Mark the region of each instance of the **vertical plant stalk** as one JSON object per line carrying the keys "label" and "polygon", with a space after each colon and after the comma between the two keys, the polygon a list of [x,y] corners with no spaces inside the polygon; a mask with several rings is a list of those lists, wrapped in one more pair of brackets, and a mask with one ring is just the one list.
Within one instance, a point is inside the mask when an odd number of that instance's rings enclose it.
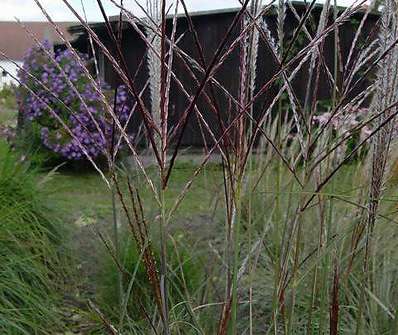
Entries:
{"label": "vertical plant stalk", "polygon": [[[242,78],[240,85],[240,93],[241,105],[244,106],[253,98],[256,85],[256,78],[257,62],[259,43],[259,36],[258,25],[257,23],[247,35],[242,44],[242,52],[243,62],[242,66],[247,68],[247,78]],[[248,202],[247,206],[248,216],[247,220],[248,232],[248,244],[251,245],[252,241],[252,203],[253,199],[252,186],[253,161],[251,152],[250,143],[246,149],[250,151],[248,161],[248,173],[244,181],[244,191],[248,196]],[[254,270],[249,273],[249,288],[248,292],[249,300],[249,335],[253,334],[253,279]],[[257,19],[262,7],[262,0],[252,0],[248,11],[251,17],[249,19],[247,14],[244,19],[244,25],[249,24],[251,18]],[[247,138],[250,139],[253,135],[253,123],[252,118],[254,115],[254,107],[252,104],[249,111],[251,118],[249,119],[248,132]],[[251,258],[249,258],[249,268],[251,268]],[[262,15],[259,16],[260,23],[263,19]]]}
{"label": "vertical plant stalk", "polygon": [[[117,213],[115,185],[112,185],[111,193],[112,207],[113,230],[114,238],[115,251],[115,255],[117,262],[121,263],[121,249],[119,235],[119,230]],[[114,119],[112,123],[111,143],[109,151],[110,155],[109,168],[111,173],[114,177],[113,180],[116,180],[116,151],[116,125]],[[117,274],[118,288],[118,296],[119,300],[118,302],[121,309],[124,302],[123,301],[123,281],[122,274],[119,270]],[[123,34],[123,20],[122,13],[120,10],[118,29],[118,36],[117,42],[121,48]],[[113,110],[116,110],[117,104],[118,88],[116,87],[114,94]],[[98,83],[100,80],[99,76],[98,67],[96,61],[95,49],[92,46],[93,52],[93,56],[95,60],[95,64]],[[93,46],[92,38],[89,34],[90,45]],[[120,0],[122,6],[123,4],[123,0]],[[84,7],[82,1],[82,5],[84,9]]]}
{"label": "vertical plant stalk", "polygon": [[339,268],[337,262],[337,256],[334,261],[335,265],[334,266],[333,281],[331,297],[330,318],[330,335],[338,335],[339,333],[339,308],[340,310],[339,303],[339,281],[340,277],[339,274]]}
{"label": "vertical plant stalk", "polygon": [[[121,259],[119,233],[118,220],[117,216],[116,195],[114,181],[111,186],[111,195],[112,209],[113,231],[113,236],[115,248],[115,256],[118,263]],[[111,139],[110,152],[111,161],[109,163],[109,167],[111,175],[115,176],[116,173],[115,158],[114,152],[115,148],[115,139],[116,131],[115,122],[113,122],[112,127]],[[121,307],[123,303],[123,287],[122,274],[119,270],[117,274],[118,288],[118,297],[119,301],[118,302]],[[116,87],[115,91],[114,102],[114,107],[116,107],[117,92],[118,90]]]}
{"label": "vertical plant stalk", "polygon": [[159,170],[160,206],[159,221],[161,261],[160,268],[160,284],[162,304],[163,333],[166,335],[170,334],[169,325],[169,316],[167,274],[167,245],[168,233],[166,217],[166,200],[165,198],[166,186],[164,182],[167,163],[167,122],[168,108],[166,98],[167,93],[166,80],[166,21],[166,0],[159,1],[155,0],[151,1],[152,7],[150,13],[153,24],[158,25],[155,31],[160,32],[160,36],[152,36],[155,50],[159,51],[160,57],[156,57],[156,55],[150,55],[152,49],[148,50],[149,69],[153,120],[160,130],[159,148],[161,159]]}
{"label": "vertical plant stalk", "polygon": [[[370,256],[373,232],[378,209],[383,190],[385,179],[386,168],[391,142],[394,122],[394,118],[382,127],[374,139],[371,172],[371,180],[366,227],[366,256]],[[398,64],[398,46],[390,51],[388,56],[384,58],[380,64],[378,75],[381,83],[376,93],[375,99],[373,103],[374,113],[381,112],[389,107],[388,106],[397,101],[398,95],[398,77],[396,71]],[[382,45],[382,50],[385,50],[397,36],[397,7],[394,1],[388,0],[383,15],[380,42]],[[382,114],[378,121],[379,126],[397,111],[395,107]],[[368,257],[365,257],[365,271],[368,264]]]}
{"label": "vertical plant stalk", "polygon": [[[93,40],[91,35],[88,35],[88,37],[90,45],[91,50],[93,54],[94,69],[95,69],[96,78],[99,82],[100,78],[100,74],[96,52],[94,45]],[[88,21],[85,7],[83,1],[84,0],[80,0],[84,18],[86,22],[87,24],[88,22]],[[121,5],[123,5],[123,0],[121,0]]]}
{"label": "vertical plant stalk", "polygon": [[[239,106],[237,110],[239,116],[234,129],[233,143],[234,149],[232,153],[232,157],[231,162],[225,162],[225,197],[227,204],[227,244],[232,244],[227,249],[228,264],[232,267],[232,278],[227,278],[227,294],[219,330],[219,334],[223,334],[228,327],[231,334],[237,334],[237,328],[238,308],[239,304],[238,297],[240,247],[241,241],[242,201],[245,180],[249,183],[250,175],[245,175],[247,160],[248,155],[251,162],[251,144],[250,140],[253,134],[253,104],[248,105],[254,96],[257,62],[259,35],[257,28],[257,24],[252,24],[248,30],[251,19],[258,20],[262,20],[262,16],[258,15],[261,9],[261,1],[257,0],[252,0],[241,21],[241,30],[244,35],[240,42],[239,100]],[[231,321],[229,327],[226,326],[230,317]]]}
{"label": "vertical plant stalk", "polygon": [[[369,197],[364,219],[365,247],[363,266],[363,274],[362,287],[360,299],[360,307],[358,312],[356,334],[360,334],[362,329],[363,307],[366,290],[373,291],[373,273],[371,273],[373,252],[372,246],[374,242],[374,229],[379,208],[380,200],[383,194],[387,161],[388,160],[392,135],[394,128],[394,116],[390,121],[386,123],[396,111],[396,106],[381,114],[377,121],[377,126],[381,128],[374,138],[371,166]],[[396,46],[390,49],[391,45],[396,39],[398,35],[397,18],[397,5],[395,1],[391,0],[387,0],[383,10],[381,26],[379,35],[380,51],[382,55],[388,50],[388,54],[380,61],[377,76],[380,84],[377,88],[375,96],[371,106],[373,115],[382,112],[398,100],[398,79],[396,70],[398,65],[398,47]]]}
{"label": "vertical plant stalk", "polygon": [[149,86],[150,92],[151,110],[153,121],[160,130],[161,120],[161,77],[162,59],[157,55],[160,55],[162,47],[162,40],[160,28],[162,24],[162,0],[147,0],[146,6],[148,18],[146,24],[146,28],[145,28],[147,37],[153,47],[148,49],[147,56],[148,73],[150,82]]}

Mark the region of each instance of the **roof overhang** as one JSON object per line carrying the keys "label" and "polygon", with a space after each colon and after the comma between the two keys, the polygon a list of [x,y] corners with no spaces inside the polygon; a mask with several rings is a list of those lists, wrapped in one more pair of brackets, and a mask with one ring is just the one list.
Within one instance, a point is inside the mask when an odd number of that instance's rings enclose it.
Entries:
{"label": "roof overhang", "polygon": [[[234,7],[232,8],[216,9],[212,10],[196,11],[189,13],[189,17],[211,16],[216,15],[231,14],[239,12],[242,7]],[[70,27],[69,31],[72,35],[77,34],[85,33],[86,30],[82,24],[78,24]],[[94,30],[99,29],[103,29],[105,25],[105,22],[96,22],[88,24]],[[297,7],[306,7],[310,6],[310,2],[298,1],[291,1],[291,4]],[[120,15],[109,16],[109,22],[114,23],[119,22],[120,18]],[[137,24],[141,25],[145,17],[137,17]],[[316,3],[314,7],[320,9],[325,5],[321,3]],[[178,13],[177,16],[178,18],[182,18],[186,17],[185,13]],[[362,13],[367,10],[367,6],[364,6],[358,13]],[[127,23],[130,21],[126,16],[123,16],[123,21]],[[171,19],[175,16],[172,14],[167,15],[167,19]],[[343,6],[337,6],[338,9],[343,10],[347,8]],[[381,14],[377,11],[374,11],[370,14],[375,15]],[[273,8],[277,6],[275,2],[270,4]],[[265,7],[270,5],[264,5]]]}

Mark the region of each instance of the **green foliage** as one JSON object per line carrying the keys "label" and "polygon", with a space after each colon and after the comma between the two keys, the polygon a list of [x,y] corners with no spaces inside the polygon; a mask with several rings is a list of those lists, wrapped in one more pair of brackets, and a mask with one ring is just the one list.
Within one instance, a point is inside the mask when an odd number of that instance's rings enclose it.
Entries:
{"label": "green foliage", "polygon": [[[149,282],[140,251],[138,250],[129,233],[125,233],[127,237],[122,241],[121,263],[126,272],[122,275],[123,297],[121,303],[119,299],[118,276],[119,270],[113,258],[105,251],[104,259],[98,280],[98,298],[102,306],[109,309],[109,313],[119,320],[121,324],[125,324],[130,328],[132,323],[136,326],[147,323],[145,313],[151,313],[155,305],[153,293],[153,288]],[[187,295],[191,296],[195,295],[203,279],[202,266],[197,252],[185,249],[180,240],[176,242],[176,246],[169,242],[168,246],[169,286],[169,298],[174,306],[181,304],[181,306],[175,309],[175,313],[179,314],[179,319],[184,318],[181,313],[186,316],[186,308],[184,303],[187,299]],[[160,262],[160,252],[156,246],[154,246],[155,257],[158,263]]]}
{"label": "green foliage", "polygon": [[1,88],[3,89],[0,89],[0,111],[4,109],[9,110],[15,110],[17,107],[15,92],[15,87],[6,85]]}
{"label": "green foliage", "polygon": [[2,126],[9,127],[16,127],[16,122],[17,110],[15,94],[15,88],[12,86],[3,86],[0,90],[0,129]]}
{"label": "green foliage", "polygon": [[11,152],[5,143],[0,142],[0,281],[0,334],[50,334],[60,323],[60,318],[56,311],[56,304],[59,297],[56,292],[59,272],[61,266],[57,248],[60,243],[60,229],[58,223],[51,214],[46,205],[46,196],[37,178],[37,173],[29,168],[28,164],[20,161],[17,155]]}
{"label": "green foliage", "polygon": [[[354,205],[348,202],[357,202],[366,182],[360,171],[363,164],[359,160],[347,165],[335,177],[334,183],[325,188],[320,197],[324,198],[326,216],[324,224],[330,226],[330,232],[320,255],[316,253],[321,231],[318,208],[309,209],[301,216],[302,230],[298,244],[304,254],[297,272],[296,281],[290,278],[286,296],[286,315],[293,311],[294,330],[290,334],[306,334],[309,326],[314,333],[326,333],[329,325],[329,312],[335,257],[341,255],[340,319],[339,326],[340,334],[354,334],[357,309],[360,304],[363,254],[359,254],[355,260],[350,278],[347,282],[343,281],[349,262],[349,249],[354,227],[358,224],[359,218]],[[199,334],[189,329],[195,323],[187,311],[187,295],[183,288],[179,264],[183,264],[183,272],[195,314],[206,334],[216,334],[215,326],[220,313],[218,304],[198,309],[200,305],[221,301],[225,288],[224,284],[225,266],[208,248],[209,242],[222,253],[220,241],[222,237],[222,206],[216,208],[216,224],[205,225],[210,219],[199,220],[200,214],[209,214],[210,199],[216,197],[216,181],[220,174],[218,166],[214,165],[206,171],[206,176],[201,175],[183,205],[183,210],[178,212],[170,233],[176,240],[180,256],[178,261],[173,245],[169,245],[168,252],[169,263],[171,322],[179,325],[181,334]],[[253,254],[247,264],[257,263],[255,272],[244,274],[241,282],[242,302],[249,301],[249,287],[253,288],[253,334],[263,334],[265,319],[268,325],[272,325],[274,283],[278,275],[278,265],[282,258],[285,230],[295,210],[295,205],[303,193],[285,168],[272,164],[252,195],[245,193],[243,198],[242,221],[245,232],[241,242],[240,265],[244,262],[255,242],[264,237],[263,246],[258,256]],[[95,299],[98,307],[114,326],[128,334],[147,334],[151,332],[142,307],[152,316],[156,307],[153,298],[153,292],[147,278],[142,262],[140,252],[136,247],[129,232],[123,231],[121,254],[122,263],[127,272],[123,277],[123,297],[129,296],[127,306],[119,302],[117,267],[106,249],[100,256],[103,262],[94,265],[100,269],[99,277],[91,278],[96,290]],[[395,334],[390,332],[392,320],[378,304],[376,298],[394,314],[397,297],[397,251],[396,226],[381,219],[375,231],[380,241],[375,252],[374,291],[365,297],[366,329],[373,329],[362,334]],[[62,173],[51,180],[61,192],[56,196],[63,199],[59,204],[75,217],[83,216],[111,223],[111,213],[107,190],[98,175]],[[168,190],[169,197],[173,199],[184,184],[184,180],[194,171],[194,163],[180,162],[173,176],[173,182]],[[248,323],[249,305],[243,302],[239,308],[239,333],[244,333]],[[383,213],[393,213],[396,200],[394,189],[390,189],[391,195],[383,199]],[[255,161],[250,176],[253,180],[257,180],[263,169],[260,161]],[[152,206],[150,194],[143,191],[142,195],[146,210],[151,211]],[[278,314],[278,331],[282,332],[282,325],[288,321]],[[293,285],[297,295],[294,304],[289,300]],[[316,288],[313,294],[314,271],[317,271]],[[135,179],[137,185],[143,190],[144,182]],[[201,263],[208,264],[212,268],[204,273],[205,266]],[[153,241],[155,245],[159,242],[154,233]],[[191,325],[186,327],[181,322],[186,322]],[[206,183],[215,187],[204,187]],[[158,256],[158,247],[154,252]],[[278,184],[279,178],[284,182]]]}
{"label": "green foliage", "polygon": [[[327,186],[319,196],[325,203],[324,209],[327,214],[324,222],[319,222],[319,211],[315,206],[302,214],[299,221],[301,233],[296,242],[303,255],[298,266],[296,277],[288,276],[284,315],[278,315],[277,329],[282,333],[282,327],[289,321],[288,317],[290,312],[294,326],[287,334],[327,333],[329,325],[329,314],[332,297],[334,274],[336,261],[339,265],[339,298],[340,309],[338,334],[355,334],[358,309],[362,306],[365,317],[361,334],[395,334],[393,327],[394,321],[391,315],[395,312],[398,295],[396,260],[398,256],[397,250],[398,244],[394,231],[396,226],[384,218],[379,218],[374,234],[378,242],[373,251],[372,260],[374,268],[370,276],[372,283],[372,291],[362,292],[364,249],[360,248],[355,258],[351,259],[351,241],[360,222],[355,203],[366,185],[366,180],[362,172],[363,163],[359,160],[344,166],[336,175],[333,183]],[[285,168],[277,169],[270,168],[268,174],[257,187],[257,192],[251,195],[249,208],[249,194],[244,199],[243,221],[246,226],[251,219],[251,240],[246,236],[243,242],[243,255],[248,255],[250,246],[261,237],[261,232],[265,231],[264,250],[258,257],[256,270],[252,275],[246,274],[242,281],[243,292],[248,292],[250,287],[253,291],[253,296],[257,297],[252,304],[253,314],[254,334],[262,334],[265,325],[260,321],[267,319],[273,328],[272,312],[275,290],[274,281],[278,279],[279,264],[283,256],[284,240],[286,233],[286,225],[290,223],[295,209],[293,205],[303,194],[298,185],[287,178],[288,173]],[[387,183],[385,196],[381,203],[382,216],[396,212],[396,186]],[[242,305],[240,309],[241,334],[249,322],[249,305]],[[327,227],[331,233],[325,237],[323,249],[318,255],[319,236],[323,231],[323,227]],[[277,185],[278,173],[286,184]],[[290,295],[293,289],[296,294],[295,302],[290,300]],[[249,295],[243,293],[242,301],[249,301]]]}

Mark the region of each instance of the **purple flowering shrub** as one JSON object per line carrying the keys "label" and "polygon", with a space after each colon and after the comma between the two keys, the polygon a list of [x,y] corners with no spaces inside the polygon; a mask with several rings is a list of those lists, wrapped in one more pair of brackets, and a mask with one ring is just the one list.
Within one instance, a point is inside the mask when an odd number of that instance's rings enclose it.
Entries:
{"label": "purple flowering shrub", "polygon": [[[100,158],[108,148],[112,133],[112,120],[106,111],[106,105],[96,87],[100,86],[101,90],[106,90],[106,86],[93,83],[85,71],[84,66],[89,57],[82,55],[78,61],[70,50],[59,51],[54,54],[51,46],[47,41],[42,44],[47,52],[39,47],[32,48],[25,56],[23,67],[19,72],[19,79],[21,83],[19,98],[20,112],[24,114],[25,119],[29,119],[40,140],[42,145],[58,156],[70,160],[78,160],[85,159],[87,153],[93,159]],[[130,111],[127,93],[125,87],[119,87],[114,111],[122,125],[126,122]],[[57,118],[62,119],[61,123]]]}

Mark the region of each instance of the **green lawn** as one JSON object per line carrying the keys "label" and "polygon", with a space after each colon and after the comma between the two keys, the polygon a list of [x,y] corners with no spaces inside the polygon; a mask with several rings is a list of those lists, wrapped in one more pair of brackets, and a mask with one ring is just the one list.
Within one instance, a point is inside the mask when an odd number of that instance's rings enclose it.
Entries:
{"label": "green lawn", "polygon": [[[55,173],[50,179],[48,186],[51,190],[53,194],[53,200],[56,207],[60,208],[67,221],[86,220],[90,222],[100,220],[110,220],[112,215],[112,197],[111,192],[104,181],[98,173],[94,171],[86,171],[82,173],[60,170]],[[208,167],[196,177],[190,192],[188,192],[176,214],[176,219],[193,217],[199,214],[208,213],[211,208],[215,206],[215,198],[221,196],[222,184],[220,184],[221,170],[215,163]],[[176,168],[171,177],[170,184],[166,192],[166,197],[169,209],[173,206],[176,199],[183,189],[186,184],[192,177],[194,172],[197,167],[190,163],[181,163],[176,165]],[[156,203],[152,194],[149,188],[143,181],[141,176],[132,178],[144,201],[143,203],[146,211],[155,215],[158,211]],[[124,192],[127,192],[127,182],[122,173],[120,180],[120,185]],[[150,175],[156,183],[156,170],[149,168]],[[131,171],[130,175],[137,175],[136,171]],[[118,204],[118,210],[121,211],[121,206]],[[109,173],[105,176],[110,179]]]}

